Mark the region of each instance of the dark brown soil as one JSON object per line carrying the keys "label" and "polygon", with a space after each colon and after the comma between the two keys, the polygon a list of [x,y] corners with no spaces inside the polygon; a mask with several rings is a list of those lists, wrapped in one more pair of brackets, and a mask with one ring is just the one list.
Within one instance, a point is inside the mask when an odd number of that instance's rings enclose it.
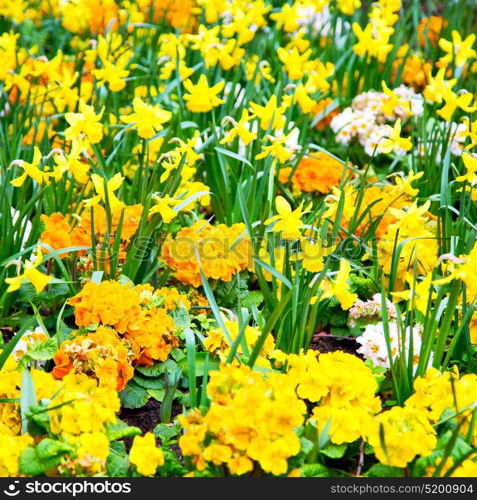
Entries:
{"label": "dark brown soil", "polygon": [[[151,397],[144,407],[137,409],[122,408],[119,414],[119,418],[131,426],[139,427],[144,433],[153,431],[156,426],[160,423],[160,409],[161,403]],[[176,402],[173,402],[171,419],[182,413],[182,406]],[[128,451],[132,444],[133,437],[127,437],[123,439],[127,449]]]}
{"label": "dark brown soil", "polygon": [[362,359],[362,356],[356,352],[359,347],[359,345],[353,337],[337,337],[325,332],[321,332],[314,335],[310,345],[310,349],[319,351],[322,353],[326,353],[340,351],[352,354]]}

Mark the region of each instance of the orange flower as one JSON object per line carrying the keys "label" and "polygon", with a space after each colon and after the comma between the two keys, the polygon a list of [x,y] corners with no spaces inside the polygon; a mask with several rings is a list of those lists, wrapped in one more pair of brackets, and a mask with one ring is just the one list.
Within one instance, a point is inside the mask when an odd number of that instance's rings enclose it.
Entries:
{"label": "orange flower", "polygon": [[133,352],[132,357],[134,365],[152,365],[155,361],[165,361],[173,347],[178,346],[178,340],[174,333],[176,328],[173,318],[168,316],[168,312],[181,304],[186,308],[190,308],[190,302],[185,295],[174,289],[167,289],[155,290],[149,285],[141,285],[135,286],[114,281],[104,281],[99,284],[89,281],[79,293],[67,302],[74,306],[76,325],[85,327],[95,324],[111,326],[130,343]]}
{"label": "orange flower", "polygon": [[[344,168],[343,164],[329,155],[323,152],[318,152],[302,158],[299,163],[291,179],[292,184],[294,189],[300,192],[319,192],[325,194],[329,193],[333,186],[339,185],[343,174]],[[282,184],[288,182],[292,169],[282,169],[279,174],[279,180]]]}
{"label": "orange flower", "polygon": [[440,37],[441,30],[447,26],[447,21],[443,18],[439,16],[430,16],[429,18],[427,17],[422,18],[418,26],[418,37],[420,45],[424,48],[426,45],[426,37],[428,38],[431,45],[435,46],[438,41]]}
{"label": "orange flower", "polygon": [[[45,231],[42,232],[40,239],[41,242],[50,245],[55,250],[72,247],[72,229],[70,224],[69,224],[61,213],[53,213],[51,216],[41,215],[40,219],[45,224]],[[62,257],[68,254],[63,252],[60,256]]]}
{"label": "orange flower", "polygon": [[[169,235],[162,248],[162,253],[161,257],[164,263],[174,270],[176,279],[182,282],[196,287],[202,285],[200,273],[201,266],[206,278],[220,279],[224,281],[230,281],[235,274],[247,268],[252,253],[250,240],[244,223],[235,224],[230,227],[223,224],[213,226],[198,220],[193,226],[182,228],[174,239]],[[197,259],[199,255],[200,263]]]}
{"label": "orange flower", "polygon": [[54,357],[55,367],[52,372],[54,378],[61,379],[72,371],[76,373],[84,373],[97,379],[101,385],[114,388],[118,392],[122,390],[135,373],[131,363],[131,357],[125,342],[120,339],[114,330],[101,326],[97,330],[86,335],[77,335],[74,339],[63,342]]}
{"label": "orange flower", "polygon": [[[333,118],[339,113],[339,109],[337,108],[329,112],[315,124],[315,128],[321,131],[325,130],[330,124]],[[333,101],[333,99],[329,98],[319,100],[313,109],[312,112],[315,117],[321,114]]]}
{"label": "orange flower", "polygon": [[197,7],[196,1],[192,0],[138,0],[138,5],[140,9],[145,15],[146,19],[150,20],[151,11],[152,9],[153,17],[153,21],[156,23],[164,20],[171,26],[185,31],[189,31],[198,23],[194,15],[194,11]]}

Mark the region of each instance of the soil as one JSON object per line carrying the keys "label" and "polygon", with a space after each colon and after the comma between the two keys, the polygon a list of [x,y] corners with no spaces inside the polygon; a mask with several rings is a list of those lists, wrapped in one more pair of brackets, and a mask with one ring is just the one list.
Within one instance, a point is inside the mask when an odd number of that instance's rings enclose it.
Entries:
{"label": "soil", "polygon": [[[130,426],[134,426],[140,428],[144,433],[153,431],[156,426],[160,423],[160,411],[161,403],[151,397],[146,405],[138,409],[134,409],[122,408],[119,414],[119,418],[125,422]],[[182,406],[176,402],[173,402],[171,418],[173,419],[178,415],[182,413]],[[123,439],[128,452],[132,444],[133,437],[127,437]]]}
{"label": "soil", "polygon": [[340,351],[357,356],[361,359],[363,359],[361,355],[356,352],[360,346],[353,337],[339,337],[323,332],[319,332],[313,336],[310,346],[310,349],[325,353]]}

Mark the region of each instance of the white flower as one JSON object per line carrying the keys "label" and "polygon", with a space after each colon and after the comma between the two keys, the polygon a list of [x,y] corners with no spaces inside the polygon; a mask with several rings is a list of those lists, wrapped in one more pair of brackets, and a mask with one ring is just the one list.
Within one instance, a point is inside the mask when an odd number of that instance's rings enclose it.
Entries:
{"label": "white flower", "polygon": [[[356,351],[367,359],[371,359],[376,366],[380,366],[386,368],[390,368],[390,362],[383,322],[375,324],[369,324],[361,336],[355,340],[362,346]],[[404,335],[399,331],[397,323],[391,320],[388,324],[389,337],[391,352],[391,356],[394,362],[399,357],[405,356],[405,362],[408,363],[410,352],[410,345],[412,341],[412,360],[414,371],[417,367],[422,343],[420,329],[416,326],[406,328]],[[429,361],[429,365],[432,364],[432,355]]]}

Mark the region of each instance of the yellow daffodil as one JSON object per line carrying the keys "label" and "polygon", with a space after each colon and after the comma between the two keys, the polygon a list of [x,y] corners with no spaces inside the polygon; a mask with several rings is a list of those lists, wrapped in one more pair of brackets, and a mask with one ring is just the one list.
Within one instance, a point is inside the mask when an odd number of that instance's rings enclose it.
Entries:
{"label": "yellow daffodil", "polygon": [[403,151],[409,151],[412,147],[412,142],[410,138],[405,138],[401,137],[401,121],[399,118],[395,123],[394,128],[386,124],[386,127],[388,138],[380,142],[379,147],[380,152],[386,154],[390,153],[392,151],[399,153]]}
{"label": "yellow daffodil", "polygon": [[96,115],[93,107],[88,105],[82,100],[80,100],[79,107],[79,113],[70,112],[65,114],[65,118],[70,127],[65,130],[65,138],[69,141],[81,141],[86,138],[91,144],[97,144],[103,139],[103,126],[100,122],[104,111],[104,107],[98,115]]}
{"label": "yellow daffodil", "polygon": [[328,278],[322,282],[320,287],[323,291],[320,299],[332,298],[334,297],[338,299],[343,310],[350,309],[356,301],[358,297],[357,293],[352,293],[350,288],[347,282],[349,278],[351,267],[350,263],[345,259],[341,259],[339,270],[334,280]]}
{"label": "yellow daffodil", "polygon": [[28,260],[24,263],[24,268],[22,273],[13,278],[6,278],[5,281],[9,286],[6,292],[13,292],[19,289],[23,281],[26,280],[30,282],[35,288],[37,293],[40,293],[48,284],[52,278],[52,277],[42,273],[37,269],[42,262],[42,254],[41,247],[38,247],[37,250],[34,263]]}
{"label": "yellow daffodil", "polygon": [[191,111],[201,113],[210,111],[214,108],[225,102],[224,100],[217,97],[219,93],[223,90],[225,83],[224,81],[220,81],[215,85],[210,88],[206,77],[203,73],[199,79],[198,83],[194,85],[189,79],[184,82],[184,86],[188,93],[184,94],[184,100],[187,101],[187,108]]}
{"label": "yellow daffodil", "polygon": [[277,96],[273,94],[265,106],[259,105],[253,102],[250,102],[250,106],[253,113],[252,117],[257,117],[260,121],[261,128],[265,131],[270,127],[273,129],[282,129],[285,124],[285,118],[282,114],[286,111],[286,106],[277,106]]}
{"label": "yellow daffodil", "polygon": [[287,73],[289,78],[293,80],[301,79],[304,75],[306,70],[306,64],[311,54],[311,49],[308,50],[301,54],[296,46],[292,50],[288,50],[280,46],[277,50],[277,54],[280,60],[283,64],[283,68]]}
{"label": "yellow daffodil", "polygon": [[107,83],[109,88],[112,92],[118,92],[126,87],[126,82],[123,80],[128,77],[131,72],[125,69],[129,57],[121,57],[114,64],[107,60],[103,62],[103,67],[92,71],[93,76],[98,80],[97,85],[100,87]]}
{"label": "yellow daffodil", "polygon": [[28,176],[35,181],[40,185],[47,181],[49,175],[38,168],[38,167],[42,159],[42,155],[38,147],[34,147],[34,157],[31,163],[28,163],[22,160],[18,160],[12,164],[18,164],[19,167],[23,169],[23,174],[10,182],[14,187],[21,187],[24,183]]}
{"label": "yellow daffodil", "polygon": [[256,155],[255,159],[258,160],[271,156],[278,159],[279,163],[284,163],[290,159],[294,152],[286,148],[286,143],[290,138],[292,131],[287,136],[280,132],[279,130],[275,136],[269,136],[265,137],[272,143],[268,146],[262,145],[262,152]]}
{"label": "yellow daffodil", "polygon": [[[125,206],[115,195],[114,192],[118,190],[123,182],[124,178],[120,173],[116,173],[106,184],[107,194],[110,207],[113,213]],[[96,174],[92,174],[91,177],[97,195],[90,199],[85,201],[85,207],[88,208],[98,204],[101,200],[106,204],[105,179]]]}
{"label": "yellow daffodil", "polygon": [[393,116],[395,108],[399,106],[404,110],[407,115],[412,116],[413,114],[411,110],[409,101],[404,101],[399,98],[391,89],[390,90],[383,80],[382,85],[383,91],[388,98],[381,107],[381,109],[385,115],[389,116]]}
{"label": "yellow daffodil", "polygon": [[466,174],[458,177],[455,179],[459,182],[468,182],[472,184],[475,180],[477,175],[477,156],[464,152],[462,155],[462,159],[466,168]]}
{"label": "yellow daffodil", "polygon": [[431,293],[431,299],[435,298],[437,294],[432,289],[432,274],[430,273],[422,281],[415,281],[413,276],[408,273],[406,280],[411,288],[400,292],[391,292],[392,296],[399,299],[403,299],[408,301],[412,301],[412,306],[424,315],[426,314],[429,297]]}
{"label": "yellow daffodil", "polygon": [[301,242],[302,253],[299,256],[302,262],[303,268],[310,272],[317,273],[321,272],[324,267],[324,257],[330,255],[334,251],[335,247],[325,248],[319,239],[311,242],[304,239]]}
{"label": "yellow daffodil", "polygon": [[159,131],[163,129],[162,125],[170,120],[173,114],[169,111],[164,110],[158,105],[148,105],[140,97],[135,97],[133,101],[133,113],[121,116],[121,122],[128,124],[134,124],[134,128],[138,130],[138,134],[141,138],[148,139],[154,136]]}
{"label": "yellow daffodil", "polygon": [[452,41],[441,38],[439,41],[439,47],[447,54],[441,58],[440,61],[445,64],[449,64],[454,62],[456,67],[464,65],[468,59],[472,59],[476,57],[477,53],[472,47],[477,36],[473,33],[463,40],[459,32],[455,30],[452,30]]}
{"label": "yellow daffodil", "polygon": [[250,131],[249,122],[250,118],[248,110],[246,108],[242,110],[242,114],[240,119],[238,122],[234,122],[233,128],[229,129],[227,133],[223,139],[221,139],[220,144],[229,144],[237,137],[239,137],[245,146],[249,145],[252,141],[256,139],[257,135],[256,133]]}
{"label": "yellow daffodil", "polygon": [[156,213],[159,213],[165,223],[169,223],[178,215],[178,211],[174,210],[173,207],[181,203],[181,200],[177,200],[167,195],[163,197],[160,197],[156,195],[153,195],[153,199],[156,204],[150,208],[148,215],[150,216]]}
{"label": "yellow daffodil", "polygon": [[441,103],[443,99],[444,93],[446,89],[450,90],[454,87],[457,82],[457,77],[450,80],[445,80],[445,68],[441,68],[434,77],[431,75],[429,75],[427,84],[423,92],[424,98],[428,101],[432,102]]}
{"label": "yellow daffodil", "polygon": [[297,209],[292,210],[290,204],[281,196],[277,196],[275,204],[278,215],[272,217],[265,221],[264,225],[268,225],[274,222],[273,231],[276,232],[281,232],[282,237],[287,240],[293,240],[300,239],[301,237],[300,229],[304,227],[301,217],[306,213],[310,211],[312,204],[310,203],[307,208],[303,211],[303,201]]}
{"label": "yellow daffodil", "polygon": [[438,110],[437,114],[447,121],[450,121],[453,114],[458,108],[462,109],[465,113],[471,113],[477,110],[477,107],[471,107],[470,105],[473,100],[473,94],[469,92],[465,92],[459,95],[453,92],[448,88],[444,88],[443,97],[445,103],[444,107]]}

